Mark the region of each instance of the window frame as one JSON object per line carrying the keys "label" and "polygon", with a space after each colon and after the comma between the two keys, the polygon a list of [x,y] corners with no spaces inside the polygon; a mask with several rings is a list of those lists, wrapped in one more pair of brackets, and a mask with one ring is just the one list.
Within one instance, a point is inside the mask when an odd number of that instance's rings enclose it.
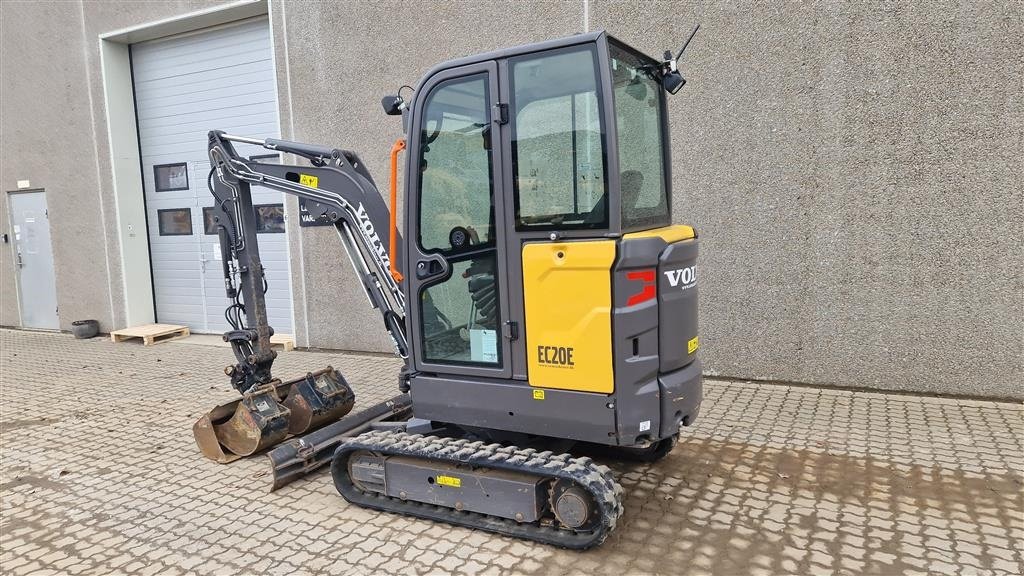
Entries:
{"label": "window frame", "polygon": [[[407,212],[407,223],[414,226],[416,233],[410,235],[410,244],[415,243],[414,251],[426,255],[437,255],[449,265],[448,274],[415,284],[417,306],[415,310],[414,329],[410,339],[416,339],[416,361],[425,368],[439,367],[459,373],[504,377],[511,376],[506,340],[502,336],[501,327],[507,312],[503,291],[507,276],[502,264],[504,256],[500,226],[496,220],[503,205],[503,174],[501,154],[501,129],[493,122],[491,106],[500,100],[500,88],[496,89],[497,69],[479,69],[471,70],[453,69],[443,72],[443,76],[421,88],[426,90],[426,95],[416,109],[414,121],[410,125],[410,134],[416,134],[414,149],[408,154],[409,172],[415,174],[415,201]],[[485,129],[490,130],[490,148],[487,152],[489,196],[488,239],[485,243],[469,246],[460,250],[450,246],[426,247],[423,242],[424,220],[424,170],[413,168],[421,166],[429,143],[419,135],[427,131],[428,110],[435,93],[449,86],[478,81],[483,81],[484,115]],[[497,361],[489,362],[429,357],[423,302],[425,294],[457,278],[454,272],[457,265],[482,257],[492,258],[494,262],[494,286],[497,320],[495,330]],[[473,313],[475,306],[471,305],[469,311]]]}
{"label": "window frame", "polygon": [[[188,190],[190,189],[188,162],[175,162],[173,163],[169,163],[153,165],[154,191],[158,193],[161,192],[168,192]],[[185,183],[184,187],[161,188],[160,185],[159,169],[163,168],[180,167],[185,167]]]}
{"label": "window frame", "polygon": [[[614,227],[614,215],[611,207],[615,198],[612,191],[613,187],[610,179],[612,158],[609,119],[609,111],[615,110],[607,105],[606,74],[602,62],[606,60],[606,50],[599,42],[588,41],[559,48],[527,53],[506,58],[507,71],[509,120],[506,127],[510,142],[509,153],[511,162],[508,170],[511,177],[512,219],[515,231],[521,233],[560,231],[583,231],[588,232],[609,230]],[[604,186],[605,212],[603,221],[591,224],[584,222],[576,224],[546,224],[524,225],[520,217],[520,196],[518,172],[519,155],[516,131],[516,104],[515,65],[520,62],[567,53],[586,52],[590,53],[593,66],[597,112],[601,135],[602,175]],[[573,171],[575,175],[577,167],[574,161]]]}
{"label": "window frame", "polygon": [[[424,313],[421,312],[417,321],[421,336],[419,344],[422,348],[421,356],[426,363],[437,365],[446,365],[472,368],[495,369],[504,369],[506,362],[502,338],[503,312],[500,306],[502,295],[502,277],[505,273],[500,267],[498,252],[493,247],[464,257],[461,253],[458,258],[446,258],[451,264],[453,273],[441,281],[422,286],[418,298],[422,301],[425,294],[434,288],[438,288],[457,277],[454,271],[456,266],[482,254],[488,254],[494,261],[494,279],[493,283],[496,303],[497,325],[494,330],[496,338],[496,351],[497,360],[493,362],[466,360],[458,360],[450,358],[439,358],[428,356],[427,338]],[[476,305],[471,305],[469,311],[471,315],[477,310]],[[467,325],[465,329],[470,330]]]}
{"label": "window frame", "polygon": [[[191,207],[182,207],[180,208],[157,209],[157,220],[158,236],[194,236],[194,228],[192,220]],[[172,212],[183,212],[183,211],[188,213],[189,219],[188,217],[189,230],[187,233],[179,232],[169,233],[165,233],[161,216],[163,213]]]}

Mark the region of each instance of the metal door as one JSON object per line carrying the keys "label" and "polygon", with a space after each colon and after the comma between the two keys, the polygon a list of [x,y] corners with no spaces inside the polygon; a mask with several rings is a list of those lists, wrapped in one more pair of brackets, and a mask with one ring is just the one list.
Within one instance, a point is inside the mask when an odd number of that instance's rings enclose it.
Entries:
{"label": "metal door", "polygon": [[21,318],[23,327],[51,329],[59,329],[59,325],[54,268],[45,192],[41,191],[10,193],[10,209],[20,298]]}
{"label": "metal door", "polygon": [[[213,128],[256,138],[279,137],[275,74],[268,20],[264,17],[133,45],[131,53],[147,213],[157,321],[187,325],[195,332],[219,332],[228,329],[223,313],[230,303],[225,294],[217,235],[208,222],[214,200],[208,190],[207,132]],[[289,251],[283,220],[283,194],[260,187],[252,187],[260,227],[260,249],[268,280],[267,308],[270,325],[280,334],[293,332]],[[238,150],[244,154],[267,152],[255,146],[239,145]]]}
{"label": "metal door", "polygon": [[508,317],[504,233],[501,222],[502,199],[500,137],[502,117],[498,103],[497,68],[493,61],[440,72],[420,89],[427,96],[417,101],[411,121],[414,135],[409,152],[410,232],[407,237],[410,291],[411,342],[416,370],[506,378],[511,374],[506,321]]}

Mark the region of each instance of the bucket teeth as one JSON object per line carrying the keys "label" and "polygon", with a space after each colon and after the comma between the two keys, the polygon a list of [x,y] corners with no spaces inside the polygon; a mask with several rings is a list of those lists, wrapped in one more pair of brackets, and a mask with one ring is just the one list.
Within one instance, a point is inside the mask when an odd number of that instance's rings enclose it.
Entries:
{"label": "bucket teeth", "polygon": [[303,433],[334,421],[347,414],[354,406],[354,394],[340,373],[328,366],[328,368],[285,383],[273,382],[231,402],[218,406],[200,418],[192,427],[196,441],[203,455],[222,464],[256,453],[281,442],[289,436]]}

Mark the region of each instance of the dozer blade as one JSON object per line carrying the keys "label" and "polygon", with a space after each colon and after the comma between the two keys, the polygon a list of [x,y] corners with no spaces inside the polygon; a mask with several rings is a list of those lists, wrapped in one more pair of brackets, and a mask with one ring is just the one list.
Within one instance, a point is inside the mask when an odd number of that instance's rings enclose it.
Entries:
{"label": "dozer blade", "polygon": [[368,430],[377,423],[387,421],[393,422],[406,420],[412,416],[410,394],[400,394],[392,398],[368,408],[349,414],[335,422],[303,436],[291,438],[269,451],[268,455],[271,465],[273,481],[270,491],[276,490],[307,474],[320,468],[331,461],[338,446],[347,438],[356,436]]}
{"label": "dozer blade", "polygon": [[327,368],[284,383],[272,382],[231,402],[218,406],[198,420],[193,427],[196,442],[204,456],[221,463],[227,463],[263,450],[279,443],[292,434],[300,434],[339,419],[349,412],[354,404],[354,394],[340,373],[328,366]]}

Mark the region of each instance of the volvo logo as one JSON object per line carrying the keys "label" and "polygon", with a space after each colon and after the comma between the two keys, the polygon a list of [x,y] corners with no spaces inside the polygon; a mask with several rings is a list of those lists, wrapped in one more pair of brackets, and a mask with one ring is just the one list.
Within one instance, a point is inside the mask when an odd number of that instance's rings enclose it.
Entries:
{"label": "volvo logo", "polygon": [[370,242],[378,257],[382,261],[384,270],[390,270],[390,258],[387,251],[375,230],[374,226],[363,205],[360,203],[356,212],[364,235]]}
{"label": "volvo logo", "polygon": [[664,273],[672,287],[680,287],[681,290],[685,290],[696,285],[696,266],[694,265],[685,268],[665,271]]}

